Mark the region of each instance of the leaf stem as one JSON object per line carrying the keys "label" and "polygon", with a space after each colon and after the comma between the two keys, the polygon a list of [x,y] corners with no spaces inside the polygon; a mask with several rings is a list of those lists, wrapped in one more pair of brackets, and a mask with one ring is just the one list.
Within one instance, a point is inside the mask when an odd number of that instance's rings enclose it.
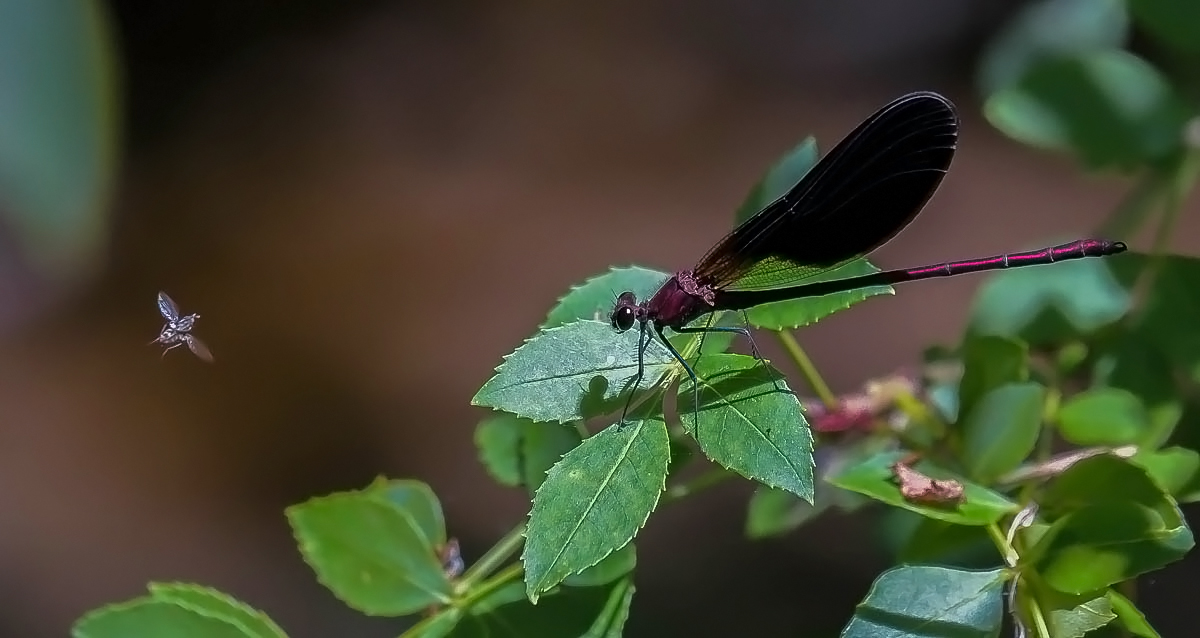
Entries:
{"label": "leaf stem", "polygon": [[1037,634],[1039,638],[1052,638],[1049,630],[1043,613],[1034,596],[1028,596],[1025,600],[1032,616]]}
{"label": "leaf stem", "polygon": [[1006,538],[1005,535],[995,523],[986,526],[985,528],[989,536],[995,545],[1000,555],[1005,561],[1005,563],[1011,566],[1015,561],[1015,551]]}
{"label": "leaf stem", "polygon": [[1147,213],[1153,209],[1159,200],[1165,193],[1168,182],[1160,171],[1150,169],[1123,199],[1098,229],[1098,235],[1102,237],[1124,237],[1132,234],[1147,217]]}
{"label": "leaf stem", "polygon": [[788,330],[775,331],[779,339],[799,368],[809,385],[828,409],[835,409],[839,403],[837,398],[823,379],[812,362],[793,335]]}
{"label": "leaf stem", "polygon": [[[1166,184],[1162,202],[1163,210],[1160,222],[1156,230],[1148,262],[1138,277],[1135,288],[1144,292],[1152,289],[1160,267],[1166,256],[1166,250],[1173,234],[1174,229],[1182,211],[1183,203],[1200,173],[1200,152],[1191,152],[1184,156],[1174,167],[1170,181]],[[1146,312],[1144,304],[1140,312]]]}
{"label": "leaf stem", "polygon": [[468,568],[455,587],[460,591],[469,592],[476,582],[486,577],[519,550],[524,542],[525,524],[521,523],[511,530],[494,545],[475,563]]}
{"label": "leaf stem", "polygon": [[669,487],[663,499],[664,504],[690,496],[719,484],[735,476],[736,475],[723,468],[713,468],[691,481]]}
{"label": "leaf stem", "polygon": [[512,580],[522,575],[524,570],[523,564],[518,562],[510,565],[496,574],[496,576],[483,582],[480,586],[469,592],[455,605],[462,609],[468,609],[474,604],[492,593]]}
{"label": "leaf stem", "polygon": [[[489,595],[523,573],[523,565],[519,563],[514,563],[500,572],[494,577],[484,582],[478,587],[451,603],[450,609],[466,610],[483,598]],[[428,627],[439,620],[443,612],[426,617],[405,631],[399,638],[417,638],[424,636]]]}
{"label": "leaf stem", "polygon": [[1177,168],[1175,178],[1171,182],[1166,190],[1163,205],[1163,214],[1155,234],[1151,250],[1152,255],[1157,256],[1165,252],[1171,239],[1176,224],[1180,216],[1183,202],[1194,178],[1194,169],[1189,166],[1195,162],[1185,161]]}

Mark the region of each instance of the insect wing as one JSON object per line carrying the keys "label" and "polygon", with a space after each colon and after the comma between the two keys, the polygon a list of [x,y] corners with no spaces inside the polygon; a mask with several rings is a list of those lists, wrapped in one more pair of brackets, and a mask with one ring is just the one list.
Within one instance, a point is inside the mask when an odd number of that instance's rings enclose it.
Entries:
{"label": "insect wing", "polygon": [[760,290],[791,286],[874,251],[897,234],[917,215],[939,185],[952,160],[957,140],[958,120],[951,102],[936,94],[923,92],[906,95],[881,108],[839,143],[786,194],[737,227],[702,258],[694,270],[697,279],[713,287],[731,290]]}
{"label": "insect wing", "polygon": [[183,334],[179,336],[186,342],[188,347],[197,357],[206,362],[211,363],[215,360],[207,346],[198,338],[190,334]]}
{"label": "insect wing", "polygon": [[157,296],[157,302],[161,315],[169,322],[174,322],[178,320],[180,316],[179,309],[173,300],[164,292],[160,291]]}

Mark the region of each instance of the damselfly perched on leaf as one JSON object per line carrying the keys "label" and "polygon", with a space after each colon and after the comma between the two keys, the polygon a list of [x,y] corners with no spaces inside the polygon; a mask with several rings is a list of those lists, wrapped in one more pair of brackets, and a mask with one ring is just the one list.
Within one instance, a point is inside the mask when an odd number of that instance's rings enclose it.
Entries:
{"label": "damselfly perched on leaf", "polygon": [[893,238],[913,220],[934,193],[948,169],[956,149],[959,123],[952,103],[933,92],[917,92],[900,97],[873,114],[826,155],[785,194],[736,227],[689,270],[678,271],[649,298],[639,301],[631,291],[620,294],[610,315],[611,324],[620,333],[639,325],[638,370],[629,387],[637,388],[644,374],[643,356],[652,334],[657,336],[693,380],[694,406],[699,406],[697,374],[666,338],[664,328],[677,332],[735,332],[750,337],[746,327],[689,327],[694,320],[718,311],[741,311],[772,302],[820,296],[872,286],[1118,254],[1126,250],[1125,243],[1100,239],[1084,239],[1038,250],[879,272],[843,279],[820,281],[817,277],[869,254]]}
{"label": "damselfly perched on leaf", "polygon": [[213,363],[213,356],[205,344],[197,337],[190,333],[200,314],[181,315],[176,303],[164,292],[160,291],[157,297],[158,308],[166,323],[161,330],[160,335],[148,345],[159,343],[167,346],[163,352],[163,356],[170,350],[185,344],[199,358],[209,363]]}

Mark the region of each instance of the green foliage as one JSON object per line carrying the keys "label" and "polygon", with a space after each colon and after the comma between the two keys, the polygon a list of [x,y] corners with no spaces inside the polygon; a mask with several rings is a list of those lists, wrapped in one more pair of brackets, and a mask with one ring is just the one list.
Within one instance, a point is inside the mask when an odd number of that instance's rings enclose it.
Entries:
{"label": "green foliage", "polygon": [[623,427],[611,427],[585,440],[552,468],[534,498],[522,560],[525,566],[527,589],[532,602],[568,577],[594,565],[629,542],[643,525],[657,504],[665,483],[670,455],[666,425],[660,416],[634,419]]}
{"label": "green foliage", "polygon": [[[480,461],[497,483],[532,495],[529,516],[460,573],[437,497],[420,482],[379,480],[361,490],[315,498],[286,511],[303,556],[332,594],[363,613],[390,616],[423,615],[403,636],[434,638],[476,636],[620,636],[632,608],[637,534],[655,512],[729,479],[755,483],[744,526],[750,539],[783,535],[830,511],[879,506],[879,534],[898,563],[878,578],[842,632],[843,637],[997,637],[1006,613],[1031,636],[1061,638],[1101,635],[1159,636],[1126,592],[1143,575],[1181,558],[1195,543],[1178,504],[1200,500],[1200,455],[1194,426],[1200,365],[1200,259],[1168,253],[1169,240],[1200,173],[1200,150],[1186,146],[1183,126],[1198,115],[1176,78],[1123,48],[1132,32],[1144,32],[1174,60],[1197,55],[1200,12],[1183,0],[1042,0],[1024,7],[988,48],[979,75],[986,116],[998,129],[1018,141],[1068,154],[1086,169],[1133,173],[1136,182],[1098,234],[1113,239],[1155,236],[1146,252],[1006,271],[983,280],[960,343],[930,350],[916,378],[870,380],[863,393],[838,397],[829,392],[791,331],[873,296],[894,293],[888,286],[765,305],[746,312],[750,325],[776,333],[822,402],[802,406],[776,365],[727,352],[733,334],[667,334],[696,379],[653,334],[615,333],[607,321],[617,295],[626,290],[645,300],[669,275],[635,266],[612,269],[569,289],[530,338],[508,355],[471,401],[493,410],[474,431]],[[73,630],[77,638],[135,635],[274,638],[285,635],[265,615],[218,592],[192,585],[154,584],[147,595],[83,615]],[[734,217],[742,222],[776,200],[812,168],[818,155],[811,137],[784,155],[752,189]],[[810,273],[812,280],[877,272],[865,259]],[[741,326],[742,316],[724,312],[710,319],[718,326]],[[640,344],[645,343],[643,380],[633,387]],[[675,414],[663,404],[674,393]]]}
{"label": "green foliage", "polygon": [[182,583],[151,583],[149,596],[110,606],[91,612],[78,621],[72,631],[73,638],[125,638],[129,636],[228,638],[285,638],[286,634],[263,613],[210,588]]}
{"label": "green foliage", "polygon": [[302,553],[321,581],[350,606],[372,615],[396,616],[410,614],[431,605],[448,602],[450,596],[450,585],[437,554],[437,537],[444,538],[439,507],[427,487],[422,486],[429,500],[409,497],[399,504],[378,484],[365,491],[335,494],[317,498],[289,508],[287,514]]}
{"label": "green foliage", "polygon": [[0,214],[6,227],[13,231],[24,252],[44,274],[66,279],[92,275],[107,243],[105,231],[119,161],[121,109],[119,68],[112,24],[105,3],[94,0],[74,2],[0,2]]}
{"label": "green foliage", "polygon": [[1007,574],[1002,570],[971,571],[932,566],[900,566],[883,573],[875,582],[842,634],[843,638],[875,638],[881,636],[943,637],[947,638],[972,637],[989,638],[998,635],[1003,616],[1002,588]]}
{"label": "green foliage", "polygon": [[959,525],[991,525],[997,523],[1002,517],[1019,509],[1018,505],[1004,496],[981,485],[970,482],[947,471],[924,462],[918,469],[923,473],[936,478],[958,480],[965,489],[965,500],[960,506],[951,508],[937,505],[925,505],[903,498],[891,467],[905,455],[900,452],[890,452],[877,455],[860,464],[849,467],[840,473],[828,478],[829,482],[840,488],[856,492],[890,505],[906,509],[926,517]]}
{"label": "green foliage", "polygon": [[1041,431],[1041,420],[1046,391],[1039,383],[1009,383],[995,388],[986,393],[966,416],[963,423],[962,461],[972,479],[985,483],[992,483],[1010,471],[1016,469],[1033,451]]}
{"label": "green foliage", "polygon": [[704,454],[713,461],[746,477],[757,480],[768,486],[786,490],[811,502],[813,498],[813,480],[812,437],[795,395],[788,390],[779,372],[752,357],[730,354],[707,355],[694,366],[701,381],[699,410],[693,404],[693,393],[687,388],[680,388],[679,407],[681,414],[694,415],[694,419],[684,417],[685,426],[695,438]]}

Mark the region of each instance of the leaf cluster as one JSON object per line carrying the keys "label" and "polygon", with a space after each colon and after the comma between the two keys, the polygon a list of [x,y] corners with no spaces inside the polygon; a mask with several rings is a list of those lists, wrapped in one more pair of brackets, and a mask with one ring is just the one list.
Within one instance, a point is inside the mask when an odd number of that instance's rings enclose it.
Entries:
{"label": "leaf cluster", "polygon": [[[750,539],[784,535],[831,510],[875,509],[896,565],[879,576],[843,630],[846,637],[997,637],[1007,614],[1021,635],[1060,638],[1095,635],[1159,636],[1133,602],[1137,578],[1182,557],[1195,543],[1179,504],[1200,500],[1200,392],[1200,259],[1169,253],[1169,242],[1200,170],[1197,109],[1168,71],[1200,56],[1200,9],[1176,0],[1041,0],[1025,7],[988,46],[978,77],[986,116],[996,128],[1020,142],[1069,155],[1087,170],[1133,177],[1131,192],[1096,234],[1119,240],[1149,229],[1155,241],[1145,252],[1007,271],[986,279],[973,303],[971,319],[954,344],[930,348],[916,372],[867,381],[861,393],[836,396],[826,386],[800,345],[797,329],[893,289],[885,286],[778,303],[704,319],[718,326],[750,325],[779,339],[816,398],[798,398],[774,363],[730,351],[731,333],[675,334],[668,338],[696,373],[696,385],[663,344],[650,340],[637,384],[639,333],[615,334],[605,320],[618,292],[649,296],[669,275],[637,266],[613,268],[570,289],[477,392],[472,403],[494,410],[475,429],[479,459],[497,483],[530,495],[530,515],[467,568],[447,530],[436,496],[424,483],[381,479],[361,490],[318,497],[287,510],[303,558],[333,595],[367,615],[419,617],[404,636],[620,636],[633,602],[637,534],[654,512],[727,480],[751,480],[759,486],[747,505],[745,529]],[[148,595],[90,612],[74,628],[76,638],[128,636],[279,637],[284,632],[260,612],[204,586],[155,583]],[[817,159],[816,141],[809,137],[773,165],[734,215],[739,222],[785,192]],[[1135,27],[1149,37],[1158,64],[1125,48]],[[863,258],[823,276],[838,278],[877,271]],[[948,488],[935,498],[914,498],[914,483]],[[623,422],[613,422],[631,397],[632,407]]]}

